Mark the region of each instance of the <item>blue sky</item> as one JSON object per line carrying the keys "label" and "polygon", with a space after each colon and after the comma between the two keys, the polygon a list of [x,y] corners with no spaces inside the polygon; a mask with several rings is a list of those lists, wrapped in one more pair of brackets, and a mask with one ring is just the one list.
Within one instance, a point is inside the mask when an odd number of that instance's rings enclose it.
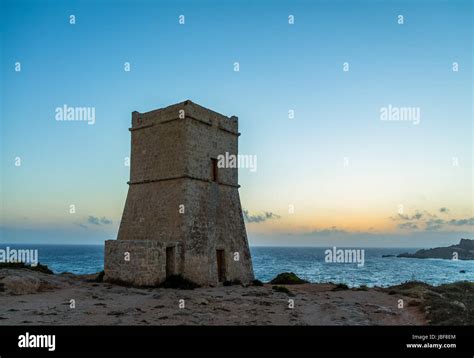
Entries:
{"label": "blue sky", "polygon": [[[1,242],[99,243],[115,237],[126,197],[129,168],[123,164],[130,151],[129,130],[132,110],[144,112],[188,99],[226,115],[238,115],[240,128],[240,153],[258,155],[258,171],[239,170],[242,206],[249,212],[247,228],[251,245],[318,245],[423,246],[450,243],[472,235],[473,222],[472,31],[472,1],[225,1],[1,1],[1,109],[2,177]],[[55,108],[63,105],[95,107],[96,124],[55,121]],[[390,105],[421,108],[421,123],[380,121],[379,108]],[[266,212],[276,213],[269,220],[251,220]],[[404,15],[404,25],[397,24],[397,15]],[[295,24],[288,24],[288,15],[295,15]],[[131,72],[124,72],[124,62],[131,64]],[[288,119],[288,110],[295,110],[295,119]],[[179,25],[178,16],[185,15],[185,25]],[[452,71],[453,62],[459,63],[459,72]],[[343,62],[349,63],[349,72],[343,72]],[[21,157],[21,166],[14,166],[16,157]],[[74,25],[68,23],[72,14],[77,19]],[[240,72],[234,72],[234,63],[239,62]],[[76,205],[75,215],[69,212],[70,205]],[[21,72],[15,72],[16,63],[21,62]],[[291,204],[296,209],[292,215],[287,210]]]}

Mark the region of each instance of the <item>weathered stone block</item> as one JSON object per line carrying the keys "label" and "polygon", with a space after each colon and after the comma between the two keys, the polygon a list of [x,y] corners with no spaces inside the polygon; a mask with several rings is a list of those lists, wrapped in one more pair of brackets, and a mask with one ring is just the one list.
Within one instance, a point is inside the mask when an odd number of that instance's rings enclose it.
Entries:
{"label": "weathered stone block", "polygon": [[[104,269],[105,273],[104,280],[109,281],[117,281],[138,286],[154,286],[165,280],[165,268],[163,264],[163,259],[165,255],[165,248],[164,244],[156,241],[146,240],[139,241],[125,240],[109,240],[105,242],[105,258]],[[149,260],[146,262],[145,257]]]}

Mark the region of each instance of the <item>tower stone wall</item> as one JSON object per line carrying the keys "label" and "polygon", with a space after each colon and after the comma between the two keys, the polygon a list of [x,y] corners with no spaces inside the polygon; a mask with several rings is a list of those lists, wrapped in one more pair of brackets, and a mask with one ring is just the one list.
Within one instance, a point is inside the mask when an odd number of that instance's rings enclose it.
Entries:
{"label": "tower stone wall", "polygon": [[105,250],[105,279],[110,281],[117,280],[138,285],[155,285],[165,280],[167,275],[179,274],[201,285],[214,285],[225,280],[238,280],[249,283],[254,277],[238,189],[238,168],[216,168],[214,161],[222,154],[238,154],[238,117],[227,117],[188,101],[164,108],[145,113],[133,112],[131,132],[132,140],[129,189],[117,239],[106,241]]}

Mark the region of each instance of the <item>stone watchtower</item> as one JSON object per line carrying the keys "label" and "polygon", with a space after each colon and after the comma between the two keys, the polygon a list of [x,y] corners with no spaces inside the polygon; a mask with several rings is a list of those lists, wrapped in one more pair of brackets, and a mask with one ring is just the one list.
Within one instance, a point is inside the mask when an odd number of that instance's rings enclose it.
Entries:
{"label": "stone watchtower", "polygon": [[105,242],[105,280],[115,280],[137,285],[155,285],[165,280],[168,275],[179,274],[201,285],[213,285],[223,281],[237,279],[245,283],[253,280],[253,271],[238,189],[238,168],[218,168],[217,161],[219,155],[238,154],[238,117],[227,117],[198,105],[188,100],[168,107],[144,113],[133,112],[131,132],[131,166],[129,188],[117,239]]}

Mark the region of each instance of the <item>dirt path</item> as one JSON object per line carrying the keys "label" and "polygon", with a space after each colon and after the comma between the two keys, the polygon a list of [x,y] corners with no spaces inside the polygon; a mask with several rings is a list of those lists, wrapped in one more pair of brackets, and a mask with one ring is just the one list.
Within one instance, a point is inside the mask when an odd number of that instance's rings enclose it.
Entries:
{"label": "dirt path", "polygon": [[[180,290],[156,288],[152,289],[142,289],[125,287],[102,283],[85,282],[84,277],[60,275],[50,275],[24,270],[10,270],[2,269],[0,273],[0,302],[0,325],[159,325],[421,325],[426,324],[424,316],[417,307],[408,306],[409,298],[389,294],[379,289],[357,290],[335,290],[335,285],[325,284],[310,284],[287,286],[293,296],[272,290],[272,284],[261,287],[247,287],[237,286]],[[404,308],[398,308],[399,298],[404,299]],[[71,300],[74,300],[75,308],[71,308]]]}

